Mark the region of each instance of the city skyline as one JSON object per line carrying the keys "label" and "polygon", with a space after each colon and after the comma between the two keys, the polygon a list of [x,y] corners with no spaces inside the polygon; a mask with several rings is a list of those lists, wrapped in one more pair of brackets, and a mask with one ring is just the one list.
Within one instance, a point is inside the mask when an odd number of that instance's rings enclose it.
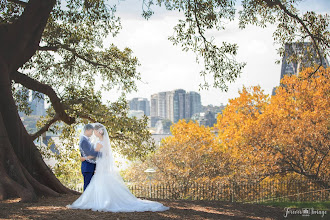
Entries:
{"label": "city skyline", "polygon": [[151,127],[154,127],[156,123],[160,120],[168,119],[174,123],[178,122],[181,119],[190,119],[193,115],[202,111],[201,96],[198,92],[192,91],[187,92],[182,89],[177,89],[170,91],[163,91],[150,95],[150,101],[144,97],[136,97],[130,100],[129,99],[129,103],[130,111],[131,115],[138,115],[137,111],[144,112],[145,116],[149,116],[148,113],[150,113],[150,119]]}
{"label": "city skyline", "polygon": [[[130,101],[133,99],[137,99],[141,98],[144,99],[148,99],[150,102],[150,98],[147,97],[151,97],[153,94],[148,95],[150,96],[136,96],[129,99],[127,100]],[[159,93],[168,92],[171,90],[162,91],[164,90],[160,91],[159,91],[154,94]],[[179,90],[183,88],[177,88],[173,90]],[[199,92],[193,91],[186,91],[189,92],[194,92],[198,93]]]}

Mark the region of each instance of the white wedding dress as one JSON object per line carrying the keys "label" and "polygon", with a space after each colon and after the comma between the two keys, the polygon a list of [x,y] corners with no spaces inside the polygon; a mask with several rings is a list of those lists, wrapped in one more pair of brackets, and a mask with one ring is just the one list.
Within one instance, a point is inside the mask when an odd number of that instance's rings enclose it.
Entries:
{"label": "white wedding dress", "polygon": [[107,143],[108,139],[108,135],[105,129],[103,141],[97,141],[104,146],[100,149],[101,156],[96,159],[96,168],[95,173],[86,189],[80,197],[72,204],[67,206],[68,208],[77,209],[90,209],[94,211],[117,212],[124,212],[165,211],[169,209],[169,208],[158,202],[139,199],[132,194],[126,186],[122,178],[116,168],[114,164],[110,143]]}

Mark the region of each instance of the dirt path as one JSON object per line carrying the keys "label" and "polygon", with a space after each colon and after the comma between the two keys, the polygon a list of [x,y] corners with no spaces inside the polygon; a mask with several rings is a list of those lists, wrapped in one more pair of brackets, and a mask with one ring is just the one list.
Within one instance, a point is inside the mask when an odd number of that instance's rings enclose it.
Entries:
{"label": "dirt path", "polygon": [[282,208],[278,208],[252,204],[247,204],[213,201],[190,201],[180,200],[176,201],[162,200],[156,200],[171,208],[169,211],[162,212],[122,213],[116,213],[94,212],[90,210],[72,210],[65,207],[68,204],[72,203],[78,196],[72,196],[65,195],[55,198],[42,198],[36,203],[19,203],[17,199],[0,201],[0,219],[63,219],[67,220],[72,219],[84,220],[91,219],[112,219],[116,220],[123,219],[139,219],[143,220],[156,219],[237,219],[283,219],[284,212]]}

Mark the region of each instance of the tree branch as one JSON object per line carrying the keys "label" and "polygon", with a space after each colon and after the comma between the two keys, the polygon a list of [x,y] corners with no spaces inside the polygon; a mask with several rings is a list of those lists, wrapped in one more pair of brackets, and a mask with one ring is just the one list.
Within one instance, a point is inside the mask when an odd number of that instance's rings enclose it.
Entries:
{"label": "tree branch", "polygon": [[38,50],[43,51],[56,51],[61,48],[66,50],[70,52],[75,56],[85,61],[86,62],[91,64],[95,66],[99,66],[107,68],[110,67],[107,65],[92,61],[88,59],[82,55],[81,55],[74,49],[67,45],[57,44],[59,45],[51,46],[39,46]]}
{"label": "tree branch", "polygon": [[9,26],[7,32],[4,34],[3,39],[0,45],[2,49],[0,52],[8,66],[10,71],[11,72],[16,70],[29,60],[35,53],[38,47],[42,34],[47,22],[50,13],[52,9],[56,2],[55,0],[29,0],[22,15],[13,23]]}
{"label": "tree branch", "polygon": [[97,121],[93,119],[88,115],[80,114],[78,114],[80,118],[89,120],[90,121],[94,123],[98,122]]}
{"label": "tree branch", "polygon": [[309,170],[311,170],[315,163],[318,155],[318,153],[316,149],[314,149],[315,151],[315,153],[312,159],[311,160],[309,168]]}
{"label": "tree branch", "polygon": [[53,118],[49,121],[40,129],[35,133],[31,135],[32,139],[34,140],[42,134],[48,130],[51,125],[59,120],[60,120],[60,118],[58,114],[57,114],[53,117],[55,118]]}
{"label": "tree branch", "polygon": [[126,136],[120,133],[115,133],[117,134],[110,136],[109,134],[109,138],[112,139],[125,140],[128,138]]}
{"label": "tree branch", "polygon": [[326,158],[329,152],[328,150],[327,154],[324,155],[319,163],[316,174],[316,176],[318,176],[320,169],[321,165],[322,165],[324,158]]}
{"label": "tree branch", "polygon": [[291,13],[281,2],[280,0],[264,0],[269,7],[272,8],[272,7],[277,5],[281,9],[289,16],[299,22],[310,37],[311,37],[313,45],[316,50],[319,57],[320,63],[317,69],[312,73],[308,76],[310,77],[316,73],[323,64],[322,58],[319,46],[318,45],[316,40],[316,36],[313,35],[308,28],[302,19],[295,14]]}
{"label": "tree branch", "polygon": [[117,70],[112,68],[108,65],[93,61],[80,54],[76,51],[76,49],[70,47],[69,45],[58,44],[54,46],[40,46],[39,45],[38,50],[43,51],[57,51],[58,49],[62,49],[66,50],[70,52],[76,57],[77,57],[90,64],[96,67],[99,66],[105,68],[109,68],[110,70],[115,72],[119,74],[120,72]]}
{"label": "tree branch", "polygon": [[61,48],[71,52],[73,55],[79,58],[92,65],[96,67],[99,66],[106,68],[108,68],[118,73],[118,70],[116,70],[109,67],[111,66],[104,64],[100,63],[90,60],[83,56],[78,53],[75,49],[71,48],[67,45],[60,45],[59,48]]}
{"label": "tree branch", "polygon": [[29,77],[28,76],[17,71],[15,71],[11,73],[11,79],[18,83],[19,83],[27,88],[32,90],[37,91],[46,95],[49,97],[53,107],[60,120],[61,120],[68,124],[71,124],[75,122],[75,118],[70,117],[65,111],[65,109],[60,99],[55,92],[52,87],[46,84],[41,83]]}
{"label": "tree branch", "polygon": [[20,5],[24,7],[28,5],[27,4],[29,3],[18,0],[9,0],[7,1],[12,2]]}
{"label": "tree branch", "polygon": [[[204,43],[205,49],[207,52],[208,50],[208,45],[207,47],[208,42],[205,37],[201,29],[199,21],[197,17],[197,10],[198,10],[196,6],[197,2],[195,0],[194,3],[194,11],[193,9],[196,24],[198,29],[198,32],[202,38]],[[188,1],[188,5],[190,8],[190,0]]]}
{"label": "tree branch", "polygon": [[38,50],[43,51],[57,51],[59,48],[59,46],[41,46],[43,47],[39,46],[38,49]]}

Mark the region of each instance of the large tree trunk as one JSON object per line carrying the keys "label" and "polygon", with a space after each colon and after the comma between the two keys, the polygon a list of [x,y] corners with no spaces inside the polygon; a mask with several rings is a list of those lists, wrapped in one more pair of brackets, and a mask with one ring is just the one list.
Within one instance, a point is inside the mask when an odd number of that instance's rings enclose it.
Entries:
{"label": "large tree trunk", "polygon": [[19,116],[11,91],[11,87],[9,75],[0,61],[0,117],[0,199],[15,196],[22,198],[22,201],[34,201],[38,196],[45,195],[49,195],[56,196],[60,193],[72,193],[72,191],[63,186],[44,162],[40,153],[35,145],[34,146],[33,140],[26,130]]}
{"label": "large tree trunk", "polygon": [[33,56],[39,45],[42,33],[52,8],[55,2],[54,0],[30,0],[23,14],[18,20],[11,24],[0,26],[0,200],[10,197],[20,197],[22,201],[32,201],[36,200],[38,196],[47,195],[56,196],[62,193],[73,193],[75,192],[63,186],[44,162],[40,153],[34,144],[33,140],[26,130],[19,116],[18,112],[11,89],[11,73],[15,71]]}

